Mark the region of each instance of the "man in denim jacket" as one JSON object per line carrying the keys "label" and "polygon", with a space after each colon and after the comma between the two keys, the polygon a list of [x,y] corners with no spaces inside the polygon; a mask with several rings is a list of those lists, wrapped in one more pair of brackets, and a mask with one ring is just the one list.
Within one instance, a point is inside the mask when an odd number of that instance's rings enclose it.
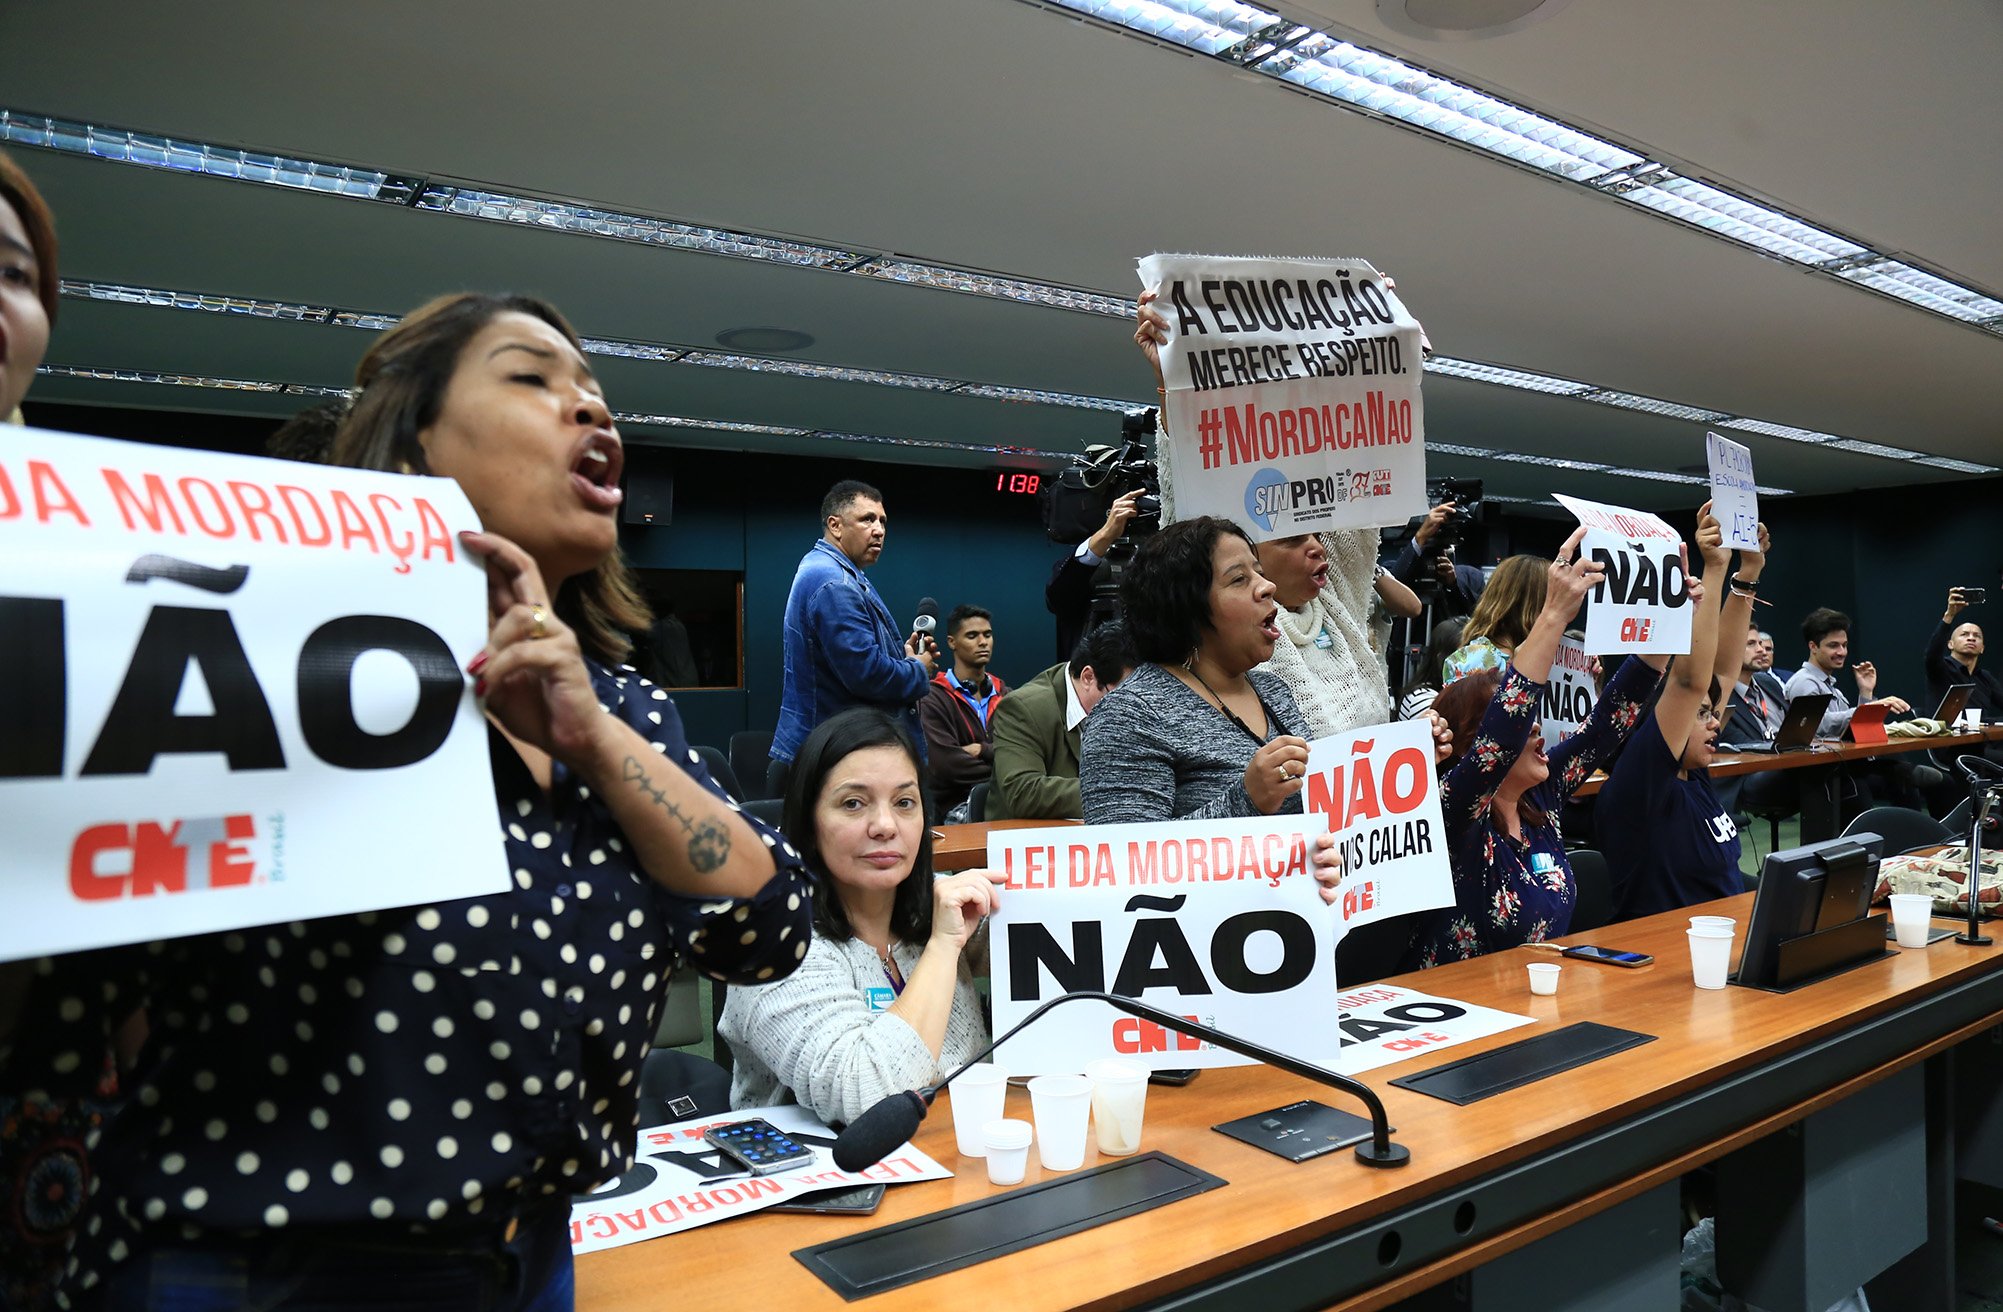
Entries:
{"label": "man in denim jacket", "polygon": [[785,612],[783,698],[771,752],[772,761],[789,766],[800,745],[819,723],[854,705],[872,705],[904,718],[922,753],[925,743],[912,707],[926,690],[934,671],[935,649],[929,639],[914,635],[907,641],[863,571],[881,555],[887,519],[878,489],[847,479],[831,488],[821,506],[824,534],[803,557],[791,588]]}

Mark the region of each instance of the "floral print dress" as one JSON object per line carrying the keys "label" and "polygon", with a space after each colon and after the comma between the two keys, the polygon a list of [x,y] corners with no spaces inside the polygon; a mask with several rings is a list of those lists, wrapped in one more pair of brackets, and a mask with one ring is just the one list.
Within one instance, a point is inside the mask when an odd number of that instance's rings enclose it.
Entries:
{"label": "floral print dress", "polygon": [[1625,662],[1576,734],[1547,748],[1550,777],[1525,793],[1523,800],[1543,810],[1547,821],[1539,826],[1523,822],[1521,840],[1512,838],[1490,819],[1494,794],[1540,721],[1543,686],[1508,666],[1471,745],[1441,782],[1441,800],[1457,904],[1434,913],[1414,938],[1413,964],[1425,968],[1560,936],[1568,930],[1577,893],[1565,852],[1558,815],[1565,800],[1598,769],[1610,763],[1641,718],[1659,680],[1656,671],[1636,657]]}

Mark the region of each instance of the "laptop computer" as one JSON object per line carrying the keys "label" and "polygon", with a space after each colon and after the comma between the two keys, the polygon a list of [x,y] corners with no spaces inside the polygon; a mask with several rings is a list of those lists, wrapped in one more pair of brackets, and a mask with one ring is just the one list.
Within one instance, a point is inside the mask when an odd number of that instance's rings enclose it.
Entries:
{"label": "laptop computer", "polygon": [[1952,685],[1946,690],[1938,708],[1934,713],[1933,718],[1945,724],[1951,725],[1960,718],[1975,688],[1974,683],[1962,683]]}
{"label": "laptop computer", "polygon": [[1830,693],[1804,693],[1790,701],[1782,722],[1771,742],[1746,744],[1721,743],[1726,750],[1737,752],[1777,752],[1805,750],[1812,746],[1816,731],[1833,698]]}

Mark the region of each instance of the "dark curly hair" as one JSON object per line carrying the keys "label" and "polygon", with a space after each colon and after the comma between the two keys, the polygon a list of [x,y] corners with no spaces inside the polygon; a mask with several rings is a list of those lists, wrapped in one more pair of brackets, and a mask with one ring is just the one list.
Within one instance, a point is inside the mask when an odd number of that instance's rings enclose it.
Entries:
{"label": "dark curly hair", "polygon": [[[1481,723],[1502,682],[1502,672],[1494,669],[1481,669],[1446,686],[1431,708],[1446,721],[1453,733],[1452,756],[1440,767],[1444,773],[1458,763],[1476,739]],[[1526,798],[1519,802],[1518,814],[1525,825],[1542,826],[1549,822],[1544,811]]]}
{"label": "dark curly hair", "polygon": [[1221,517],[1205,516],[1173,522],[1142,544],[1120,583],[1122,608],[1138,659],[1161,664],[1180,664],[1199,646],[1204,632],[1211,630],[1210,595],[1214,575],[1213,558],[1217,543],[1225,534],[1235,536],[1252,546],[1248,534],[1233,521]]}
{"label": "dark curly hair", "polygon": [[885,747],[898,748],[911,763],[924,809],[919,846],[911,869],[894,894],[890,925],[892,939],[921,945],[930,937],[932,916],[932,819],[929,799],[923,787],[924,771],[918,750],[907,730],[894,717],[874,708],[856,706],[821,723],[805,741],[796,756],[785,799],[782,827],[787,839],[800,854],[814,882],[812,925],[815,933],[841,943],[853,938],[853,928],[828,875],[818,844],[816,809],[827,780],[843,760],[859,751]]}

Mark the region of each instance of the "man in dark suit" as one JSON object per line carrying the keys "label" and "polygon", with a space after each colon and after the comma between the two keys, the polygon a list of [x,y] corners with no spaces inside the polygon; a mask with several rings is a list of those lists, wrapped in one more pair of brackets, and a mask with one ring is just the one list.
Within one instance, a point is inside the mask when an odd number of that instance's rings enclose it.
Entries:
{"label": "man in dark suit", "polygon": [[[1772,673],[1774,646],[1772,637],[1752,625],[1746,634],[1739,678],[1728,698],[1727,718],[1719,736],[1719,748],[1729,750],[1735,745],[1771,745],[1784,719],[1789,701],[1780,678]],[[1714,790],[1729,813],[1755,807],[1763,814],[1773,811],[1788,813],[1798,808],[1798,771],[1789,770],[1713,778]],[[1811,778],[1822,787],[1824,771],[1814,770]]]}
{"label": "man in dark suit", "polygon": [[997,704],[991,725],[994,771],[985,818],[1082,819],[1082,805],[1078,773],[1081,723],[1104,694],[1124,678],[1136,662],[1124,622],[1114,621],[1098,626],[1079,640],[1068,663],[1056,664],[1012,691]]}

